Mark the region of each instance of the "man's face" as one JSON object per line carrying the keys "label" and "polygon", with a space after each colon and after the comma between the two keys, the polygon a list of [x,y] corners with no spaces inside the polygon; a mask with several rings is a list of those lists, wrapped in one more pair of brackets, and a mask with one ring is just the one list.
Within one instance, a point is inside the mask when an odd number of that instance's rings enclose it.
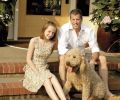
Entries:
{"label": "man's face", "polygon": [[82,20],[79,14],[76,15],[72,14],[71,13],[70,20],[73,27],[73,29],[80,29],[81,24]]}

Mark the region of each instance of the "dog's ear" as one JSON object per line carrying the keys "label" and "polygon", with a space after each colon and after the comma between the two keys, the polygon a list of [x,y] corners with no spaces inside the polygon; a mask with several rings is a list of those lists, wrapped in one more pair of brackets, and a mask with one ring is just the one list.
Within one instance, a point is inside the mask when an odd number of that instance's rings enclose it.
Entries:
{"label": "dog's ear", "polygon": [[86,71],[86,65],[85,58],[82,56],[80,60],[81,60],[80,63],[81,61],[80,68],[80,72],[81,74],[84,73],[85,69]]}

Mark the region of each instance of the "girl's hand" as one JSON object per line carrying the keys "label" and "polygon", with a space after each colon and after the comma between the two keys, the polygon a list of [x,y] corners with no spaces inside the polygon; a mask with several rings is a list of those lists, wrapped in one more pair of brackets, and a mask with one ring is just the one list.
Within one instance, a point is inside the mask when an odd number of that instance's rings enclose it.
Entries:
{"label": "girl's hand", "polygon": [[38,74],[40,72],[35,68],[32,69],[35,74]]}

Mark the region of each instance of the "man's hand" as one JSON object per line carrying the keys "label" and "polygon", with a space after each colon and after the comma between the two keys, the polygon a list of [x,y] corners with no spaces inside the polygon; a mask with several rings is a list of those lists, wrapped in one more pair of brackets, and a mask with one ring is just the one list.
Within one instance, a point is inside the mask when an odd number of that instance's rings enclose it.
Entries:
{"label": "man's hand", "polygon": [[90,65],[91,64],[97,65],[98,63],[99,62],[93,59],[91,59],[90,61]]}
{"label": "man's hand", "polygon": [[98,64],[99,58],[99,52],[96,52],[92,54],[92,57],[90,61],[91,64],[96,64],[94,65]]}

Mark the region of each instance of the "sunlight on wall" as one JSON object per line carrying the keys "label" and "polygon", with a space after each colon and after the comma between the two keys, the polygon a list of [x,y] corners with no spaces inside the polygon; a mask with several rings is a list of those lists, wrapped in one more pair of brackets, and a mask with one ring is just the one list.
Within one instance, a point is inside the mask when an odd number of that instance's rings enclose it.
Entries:
{"label": "sunlight on wall", "polygon": [[94,24],[90,21],[91,17],[91,16],[87,17],[83,17],[83,23],[91,27],[92,27],[92,28],[97,34],[97,30],[98,26]]}

